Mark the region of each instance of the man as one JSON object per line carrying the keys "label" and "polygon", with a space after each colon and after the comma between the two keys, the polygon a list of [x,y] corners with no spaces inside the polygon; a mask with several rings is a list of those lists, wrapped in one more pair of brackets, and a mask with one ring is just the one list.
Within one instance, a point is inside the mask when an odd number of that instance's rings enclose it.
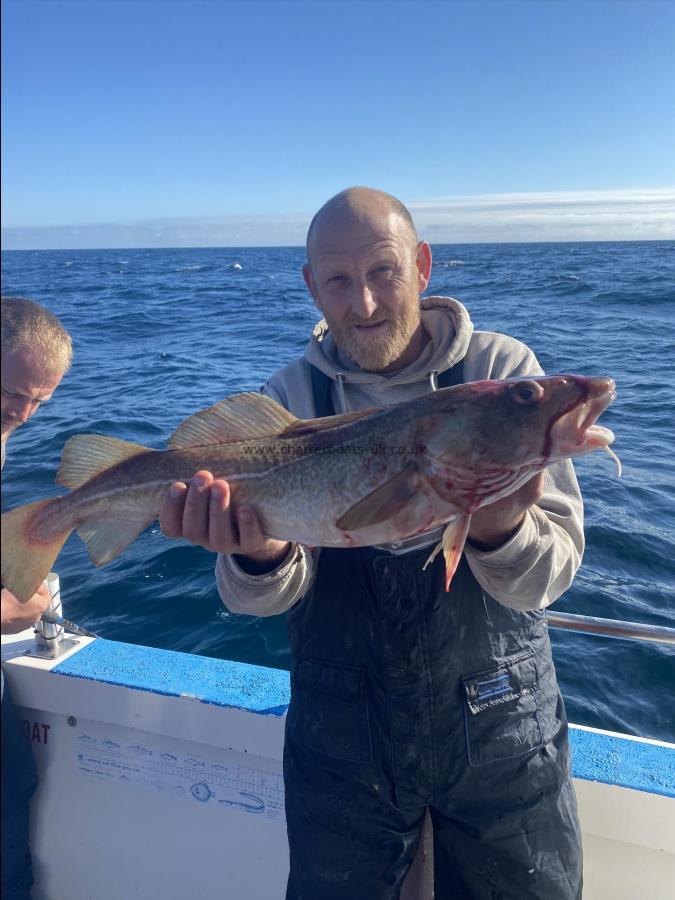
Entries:
{"label": "man", "polygon": [[[49,400],[69,367],[72,356],[71,338],[56,317],[40,305],[30,300],[3,296],[0,302],[2,333],[0,433],[1,460],[4,467],[7,439],[35,413],[41,404]],[[28,843],[30,799],[37,785],[37,777],[30,746],[19,726],[3,676],[2,687],[2,895],[5,900],[23,900],[29,898],[33,877]],[[50,595],[45,583],[33,597],[22,604],[9,590],[1,588],[1,614],[2,634],[17,634],[37,622],[50,603]]]}
{"label": "man", "polygon": [[[569,586],[583,553],[582,506],[572,466],[567,461],[548,469],[513,494],[474,513],[462,561],[446,595],[442,554],[424,572],[422,566],[440,535],[435,532],[386,547],[314,550],[265,538],[253,509],[230,509],[228,484],[202,471],[189,484],[174,484],[161,512],[162,530],[219,552],[216,573],[221,597],[231,611],[265,616],[288,611],[289,640],[293,651],[292,698],[287,719],[284,765],[291,867],[287,897],[308,900],[389,900],[396,897],[413,859],[427,808],[433,823],[436,898],[572,900],[581,896],[581,845],[569,764],[565,711],[555,678],[543,610]],[[262,390],[302,419],[395,403],[462,381],[542,374],[529,348],[505,335],[475,332],[464,306],[448,298],[418,298],[428,285],[432,264],[430,246],[417,238],[410,214],[394,197],[370,189],[352,188],[334,197],[315,216],[308,233],[305,281],[323,316],[303,356],[272,377]]]}

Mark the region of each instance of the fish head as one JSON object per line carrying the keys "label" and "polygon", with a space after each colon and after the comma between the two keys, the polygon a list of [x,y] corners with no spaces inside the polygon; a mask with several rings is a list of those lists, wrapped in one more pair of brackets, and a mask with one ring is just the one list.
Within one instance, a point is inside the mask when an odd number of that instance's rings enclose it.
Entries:
{"label": "fish head", "polygon": [[541,468],[558,460],[606,448],[614,441],[614,435],[610,430],[596,424],[596,420],[617,395],[612,378],[569,375],[538,377],[475,382],[448,389],[435,414],[434,435],[424,442],[432,456],[442,465],[456,466],[459,461],[470,470],[520,469],[526,467]]}

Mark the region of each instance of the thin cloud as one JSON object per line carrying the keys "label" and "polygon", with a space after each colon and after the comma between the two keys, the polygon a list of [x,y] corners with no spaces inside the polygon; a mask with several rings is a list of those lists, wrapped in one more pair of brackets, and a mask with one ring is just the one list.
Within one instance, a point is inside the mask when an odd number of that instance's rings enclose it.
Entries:
{"label": "thin cloud", "polygon": [[421,234],[439,242],[492,241],[515,241],[636,240],[671,239],[675,237],[675,189],[670,188],[604,191],[538,192],[471,195],[413,201],[408,204]]}
{"label": "thin cloud", "polygon": [[[628,240],[675,239],[675,188],[654,188],[598,191],[530,192],[456,196],[413,200],[408,203],[421,236],[435,243]],[[63,249],[280,246],[299,246],[303,244],[312,212],[284,215],[253,215],[200,218],[164,218],[129,224],[103,224],[38,228],[7,227],[2,230],[3,249]]]}

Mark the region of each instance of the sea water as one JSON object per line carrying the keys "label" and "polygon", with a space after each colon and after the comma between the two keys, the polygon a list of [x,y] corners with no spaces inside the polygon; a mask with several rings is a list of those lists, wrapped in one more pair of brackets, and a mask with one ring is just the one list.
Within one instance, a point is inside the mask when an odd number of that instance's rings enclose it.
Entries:
{"label": "sea water", "polygon": [[[74,338],[75,362],[52,400],[10,439],[3,477],[3,509],[62,492],[53,482],[64,442],[82,432],[102,433],[160,449],[184,417],[233,393],[258,388],[270,374],[302,353],[318,315],[300,275],[305,253],[299,248],[17,251],[2,252],[2,293],[32,297],[57,312]],[[561,611],[675,627],[675,242],[434,245],[434,268],[428,293],[455,297],[467,305],[477,329],[504,332],[529,344],[547,372],[613,376],[619,395],[601,421],[616,433],[615,449],[625,468],[620,481],[610,456],[598,452],[575,463],[585,502],[587,549],[573,585],[555,605]],[[111,565],[95,570],[79,538],[71,536],[57,562],[65,615],[107,638],[280,667],[289,666],[284,616],[260,619],[229,614],[220,601],[213,581],[214,555],[182,542],[168,542],[155,524]],[[675,741],[675,650],[663,646],[551,630],[557,669],[571,722]]]}

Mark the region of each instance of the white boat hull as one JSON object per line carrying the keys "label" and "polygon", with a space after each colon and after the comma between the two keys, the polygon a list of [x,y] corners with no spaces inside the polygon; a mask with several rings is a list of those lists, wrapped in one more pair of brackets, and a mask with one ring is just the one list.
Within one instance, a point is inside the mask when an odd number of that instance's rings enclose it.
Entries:
{"label": "white boat hull", "polygon": [[[285,707],[290,692],[286,672],[84,638],[58,661],[36,658],[31,632],[3,642],[3,669],[32,744],[41,779],[32,814],[32,849],[36,882],[34,900],[185,900],[186,896],[200,900],[283,900],[288,864],[283,798],[282,759]],[[672,900],[675,871],[675,746],[573,726],[574,771],[585,851],[585,900]],[[420,858],[403,894],[408,900],[432,897],[429,854]]]}

